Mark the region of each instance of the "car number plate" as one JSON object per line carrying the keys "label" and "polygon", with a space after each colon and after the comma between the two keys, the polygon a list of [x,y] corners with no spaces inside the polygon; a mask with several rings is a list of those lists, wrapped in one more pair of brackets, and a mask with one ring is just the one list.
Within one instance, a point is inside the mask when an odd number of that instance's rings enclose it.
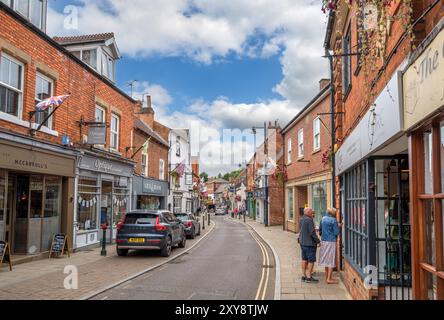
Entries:
{"label": "car number plate", "polygon": [[145,239],[143,238],[130,238],[129,241],[131,243],[144,243],[145,241]]}

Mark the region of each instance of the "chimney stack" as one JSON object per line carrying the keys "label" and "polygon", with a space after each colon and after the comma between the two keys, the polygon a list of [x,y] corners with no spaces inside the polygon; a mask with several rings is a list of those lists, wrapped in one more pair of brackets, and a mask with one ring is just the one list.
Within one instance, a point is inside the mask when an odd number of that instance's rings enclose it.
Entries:
{"label": "chimney stack", "polygon": [[155,113],[152,107],[152,101],[151,96],[147,95],[146,98],[147,98],[146,105],[145,107],[142,102],[140,105],[141,106],[139,114],[139,119],[146,123],[148,125],[153,129],[154,129],[154,117]]}

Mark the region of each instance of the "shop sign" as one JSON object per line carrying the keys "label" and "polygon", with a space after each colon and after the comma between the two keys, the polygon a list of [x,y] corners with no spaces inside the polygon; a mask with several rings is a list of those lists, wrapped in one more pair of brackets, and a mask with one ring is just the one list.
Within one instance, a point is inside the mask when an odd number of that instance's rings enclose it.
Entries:
{"label": "shop sign", "polygon": [[163,193],[163,184],[159,182],[152,180],[144,180],[142,185],[142,189],[143,193],[154,194],[162,195]]}
{"label": "shop sign", "polygon": [[437,35],[422,51],[422,52],[414,61],[405,72],[403,76],[404,96],[404,124],[406,129],[410,129],[439,109],[444,106],[444,19],[440,24],[441,31]]}
{"label": "shop sign", "polygon": [[254,198],[259,199],[265,199],[266,194],[265,189],[266,188],[262,188],[262,189],[255,190],[254,193]]}
{"label": "shop sign", "polygon": [[49,174],[59,176],[64,176],[71,177],[75,176],[75,159],[73,158],[62,157],[46,153],[5,144],[0,144],[0,167],[6,169],[33,172],[44,174]]}
{"label": "shop sign", "polygon": [[105,124],[101,125],[99,125],[89,126],[88,131],[88,136],[87,143],[90,145],[105,145],[106,143],[106,139],[107,133],[106,131],[107,129]]}
{"label": "shop sign", "polygon": [[133,166],[120,163],[116,161],[107,160],[89,156],[83,156],[80,162],[80,168],[88,170],[101,172],[103,173],[128,177],[132,175]]}
{"label": "shop sign", "polygon": [[400,98],[401,80],[401,76],[400,72],[396,72],[392,78],[375,101],[374,107],[367,112],[354,130],[346,139],[335,155],[336,157],[336,174],[339,175],[372,153],[403,130]]}
{"label": "shop sign", "polygon": [[193,176],[192,173],[186,173],[185,176],[185,183],[187,186],[191,186],[193,183],[192,178],[193,180]]}

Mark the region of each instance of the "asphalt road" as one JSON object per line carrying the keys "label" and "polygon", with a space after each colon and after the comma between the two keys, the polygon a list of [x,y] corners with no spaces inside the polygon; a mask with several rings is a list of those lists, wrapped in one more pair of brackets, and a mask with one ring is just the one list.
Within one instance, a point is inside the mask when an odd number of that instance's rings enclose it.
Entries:
{"label": "asphalt road", "polygon": [[215,228],[211,234],[204,239],[194,248],[186,254],[172,261],[157,269],[100,294],[93,299],[98,300],[256,300],[270,300],[274,298],[275,271],[275,262],[272,252],[265,244],[261,242],[260,238],[240,222],[232,221],[226,217],[211,217],[216,223]]}

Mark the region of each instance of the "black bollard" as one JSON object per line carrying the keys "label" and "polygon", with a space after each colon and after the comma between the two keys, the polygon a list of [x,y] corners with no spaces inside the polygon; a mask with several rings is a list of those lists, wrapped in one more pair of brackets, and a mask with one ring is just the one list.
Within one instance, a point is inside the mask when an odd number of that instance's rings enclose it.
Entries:
{"label": "black bollard", "polygon": [[246,223],[246,215],[245,214],[243,215],[244,219],[244,223]]}
{"label": "black bollard", "polygon": [[203,221],[202,225],[202,229],[205,230],[205,215],[206,214],[202,215],[202,219]]}
{"label": "black bollard", "polygon": [[210,226],[210,216],[211,216],[209,212],[208,217],[208,226]]}

